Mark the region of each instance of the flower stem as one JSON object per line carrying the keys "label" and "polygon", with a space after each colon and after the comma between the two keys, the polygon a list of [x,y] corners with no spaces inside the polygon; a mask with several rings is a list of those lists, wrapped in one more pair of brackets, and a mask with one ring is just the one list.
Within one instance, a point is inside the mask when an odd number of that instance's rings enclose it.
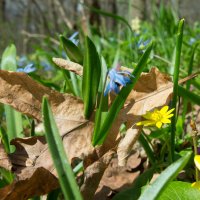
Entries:
{"label": "flower stem", "polygon": [[[190,125],[192,129],[192,136],[193,140],[194,154],[197,155],[198,155],[197,148],[197,135],[198,133],[195,122],[192,120],[191,119]],[[197,167],[195,165],[195,177],[197,183],[199,180],[199,171]]]}
{"label": "flower stem", "polygon": [[173,84],[174,82],[173,88],[173,92],[172,107],[175,108],[174,115],[172,118],[171,129],[171,136],[170,147],[171,145],[170,154],[170,158],[171,162],[174,162],[175,158],[175,140],[176,128],[177,112],[176,105],[177,107],[178,91],[178,85],[179,71],[180,63],[181,51],[182,47],[183,33],[184,19],[181,19],[179,23],[177,36],[176,49],[176,55],[174,69]]}

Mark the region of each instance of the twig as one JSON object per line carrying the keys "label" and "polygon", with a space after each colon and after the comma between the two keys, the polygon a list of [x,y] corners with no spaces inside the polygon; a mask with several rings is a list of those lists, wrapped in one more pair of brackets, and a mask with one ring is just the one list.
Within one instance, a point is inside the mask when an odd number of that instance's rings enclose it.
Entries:
{"label": "twig", "polygon": [[30,38],[43,38],[41,39],[49,38],[51,42],[55,44],[56,45],[60,45],[60,42],[57,40],[53,38],[43,34],[31,33],[28,32],[24,30],[22,30],[21,33],[26,36]]}
{"label": "twig", "polygon": [[59,0],[54,0],[55,5],[56,5],[63,20],[70,30],[71,28],[72,30],[73,26],[66,16],[65,13],[65,12]]}

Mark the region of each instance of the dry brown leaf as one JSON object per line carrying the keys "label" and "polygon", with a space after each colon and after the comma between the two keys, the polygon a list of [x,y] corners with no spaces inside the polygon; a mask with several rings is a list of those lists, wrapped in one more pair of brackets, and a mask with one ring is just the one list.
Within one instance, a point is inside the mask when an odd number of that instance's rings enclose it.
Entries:
{"label": "dry brown leaf", "polygon": [[97,191],[94,198],[95,200],[108,199],[106,198],[111,191],[116,191],[118,192],[126,188],[131,185],[140,173],[140,170],[134,171],[136,172],[131,172],[130,169],[136,169],[141,163],[141,159],[138,152],[133,152],[128,158],[127,166],[123,167],[118,166],[118,160],[115,156],[115,158],[113,158],[105,172],[100,183]]}
{"label": "dry brown leaf", "polygon": [[4,168],[5,169],[10,171],[12,169],[12,165],[7,154],[5,150],[2,142],[0,138],[0,167]]}
{"label": "dry brown leaf", "polygon": [[86,169],[84,173],[85,174],[84,178],[85,177],[84,183],[81,187],[81,191],[84,198],[84,199],[91,200],[93,199],[95,192],[97,188],[105,170],[109,164],[114,154],[114,151],[109,151],[101,158],[97,161],[95,162]]}
{"label": "dry brown leaf", "polygon": [[[41,121],[41,107],[42,97],[46,94],[49,98],[56,122],[63,139],[63,144],[70,161],[76,157],[83,159],[87,167],[96,161],[101,157],[109,150],[117,146],[119,139],[117,139],[119,128],[122,123],[126,123],[129,129],[132,125],[132,124],[140,120],[141,115],[147,111],[166,104],[170,98],[170,94],[172,93],[172,87],[166,90],[159,92],[159,91],[167,86],[172,85],[168,76],[161,73],[154,67],[150,72],[142,74],[133,91],[129,96],[124,107],[121,111],[113,126],[107,139],[103,145],[97,148],[93,148],[91,144],[91,140],[93,129],[93,120],[89,121],[85,120],[83,112],[83,102],[79,99],[70,95],[64,95],[58,92],[52,90],[39,84],[33,80],[27,75],[23,73],[11,72],[0,70],[0,102],[11,105],[12,106],[19,111],[35,118]],[[40,168],[48,170],[50,174],[56,175],[46,143],[42,143],[40,138],[29,138],[27,139],[17,139],[12,142],[17,146],[19,146],[18,150],[10,156],[10,158],[16,171],[19,181],[34,178],[34,173]],[[16,182],[12,188],[13,193],[15,193]],[[98,169],[101,174],[103,170]]]}
{"label": "dry brown leaf", "polygon": [[77,63],[67,60],[60,58],[53,58],[53,62],[58,66],[62,68],[73,72],[80,76],[82,76],[83,72],[83,66]]}
{"label": "dry brown leaf", "polygon": [[48,96],[51,103],[55,107],[61,104],[65,99],[64,95],[40,84],[35,81],[26,74],[25,73],[17,72],[13,72],[2,70],[0,70],[0,102],[11,106],[17,110],[22,113],[30,116],[36,119],[41,120],[41,107],[42,99],[44,95]]}
{"label": "dry brown leaf", "polygon": [[47,170],[41,167],[39,167],[33,172],[32,176],[28,177],[26,178],[28,179],[20,180],[14,180],[13,184],[8,185],[1,189],[0,190],[0,199],[3,200],[26,200],[34,196],[38,196],[49,193],[51,191],[59,187],[58,180],[58,179]]}
{"label": "dry brown leaf", "polygon": [[[5,187],[0,190],[1,198],[6,200],[19,199],[27,199],[33,196],[38,195],[42,195],[47,193],[54,189],[59,187],[58,181],[56,177],[57,175],[55,170],[53,164],[50,153],[49,153],[45,138],[42,136],[38,137],[24,138],[19,138],[12,140],[11,144],[16,147],[16,151],[9,155],[9,160],[12,164],[12,170],[16,175],[15,179],[13,183]],[[1,160],[0,161],[0,166],[3,167]],[[1,147],[0,151],[3,149]]]}
{"label": "dry brown leaf", "polygon": [[119,166],[125,166],[127,161],[128,156],[129,156],[131,151],[132,151],[133,146],[137,140],[141,132],[141,127],[140,129],[136,128],[129,128],[126,133],[125,137],[123,138],[122,139],[119,144],[117,149],[118,161]]}
{"label": "dry brown leaf", "polygon": [[120,139],[118,132],[120,127],[122,123],[125,123],[128,129],[129,128],[142,119],[142,115],[148,111],[168,104],[171,99],[172,95],[172,84],[171,80],[169,76],[160,72],[156,67],[151,69],[149,73],[142,73],[142,74],[131,93],[130,93],[124,106],[121,110],[114,124],[113,125],[111,130],[101,150],[107,150],[116,146]]}

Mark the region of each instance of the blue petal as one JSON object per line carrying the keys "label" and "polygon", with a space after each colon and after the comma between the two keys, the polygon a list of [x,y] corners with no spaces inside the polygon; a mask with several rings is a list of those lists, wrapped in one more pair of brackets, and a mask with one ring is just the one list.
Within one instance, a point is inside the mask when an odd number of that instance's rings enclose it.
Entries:
{"label": "blue petal", "polygon": [[15,71],[20,72],[24,72],[24,68],[19,68]]}
{"label": "blue petal", "polygon": [[124,79],[125,83],[128,84],[126,83],[131,83],[132,82],[130,78],[125,76]]}
{"label": "blue petal", "polygon": [[123,86],[126,86],[126,79],[124,78],[128,78],[129,80],[129,78],[119,74],[117,74],[115,79],[115,83],[116,82]]}
{"label": "blue petal", "polygon": [[119,93],[120,89],[119,90],[119,85],[113,81],[110,81],[106,87],[106,89],[104,93],[104,96],[106,96],[109,92],[114,91],[117,95]]}
{"label": "blue petal", "polygon": [[112,81],[113,79],[114,81],[116,74],[117,76],[117,72],[116,69],[112,68],[114,69],[109,70],[108,75]]}
{"label": "blue petal", "polygon": [[[113,91],[117,94],[119,93],[120,89],[120,85],[122,86],[126,86],[127,83],[131,83],[131,79],[127,76],[126,75],[128,75],[134,77],[130,72],[126,71],[119,71],[114,68],[113,68],[109,70],[108,75],[110,79],[110,82],[108,84],[104,93],[104,97],[105,96],[110,92]],[[125,74],[125,77],[124,75]]]}
{"label": "blue petal", "polygon": [[134,78],[136,77],[129,72],[130,71],[125,70],[117,73],[120,74],[126,74]]}
{"label": "blue petal", "polygon": [[78,45],[79,40],[74,38],[76,38],[76,36],[80,33],[77,31],[73,33],[68,39],[72,41],[75,45]]}
{"label": "blue petal", "polygon": [[110,91],[114,91],[115,93],[119,93],[119,87],[114,81],[110,81]]}
{"label": "blue petal", "polygon": [[104,96],[108,95],[108,94],[110,91],[110,81],[106,87],[106,89],[104,93]]}
{"label": "blue petal", "polygon": [[25,65],[24,72],[26,73],[30,73],[36,70],[36,68],[35,68],[33,63],[28,64],[26,67]]}
{"label": "blue petal", "polygon": [[115,84],[114,83],[114,88],[113,90],[117,95],[120,91],[119,85]]}

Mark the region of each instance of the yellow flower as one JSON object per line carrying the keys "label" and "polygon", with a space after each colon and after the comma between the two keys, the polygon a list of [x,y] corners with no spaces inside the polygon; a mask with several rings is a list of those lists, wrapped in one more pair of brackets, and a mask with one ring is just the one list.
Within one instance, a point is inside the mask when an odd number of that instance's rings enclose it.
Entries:
{"label": "yellow flower", "polygon": [[174,115],[170,113],[172,113],[174,109],[174,108],[169,110],[168,112],[169,107],[168,106],[164,106],[161,110],[156,109],[152,112],[148,111],[142,116],[147,120],[139,122],[135,125],[142,126],[140,125],[149,126],[155,126],[159,128],[161,128],[162,124],[172,123],[170,122],[172,121],[168,118],[170,118]]}
{"label": "yellow flower", "polygon": [[[199,171],[200,169],[200,155],[195,155],[194,160],[194,162],[196,166],[198,169]],[[198,181],[193,183],[192,182],[191,187],[193,187],[199,189],[200,189],[200,181]]]}
{"label": "yellow flower", "polygon": [[191,184],[191,187],[195,188],[200,189],[200,181],[196,182],[195,182]]}
{"label": "yellow flower", "polygon": [[198,169],[199,171],[200,169],[200,155],[195,155],[194,160],[194,162],[196,166]]}

